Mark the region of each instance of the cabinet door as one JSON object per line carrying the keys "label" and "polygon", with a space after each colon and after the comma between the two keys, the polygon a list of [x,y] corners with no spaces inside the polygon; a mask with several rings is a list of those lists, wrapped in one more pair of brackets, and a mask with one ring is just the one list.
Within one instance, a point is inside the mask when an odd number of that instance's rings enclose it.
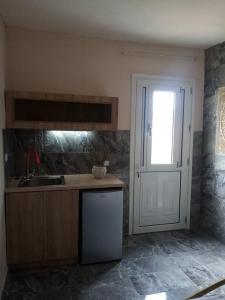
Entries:
{"label": "cabinet door", "polygon": [[27,193],[12,193],[6,195],[6,213],[7,235],[7,255],[9,264],[25,263],[36,262],[44,259],[45,251],[45,211],[43,193],[41,192],[31,192]]}
{"label": "cabinet door", "polygon": [[45,192],[46,208],[47,235],[47,255],[46,259],[51,260],[66,259],[77,258],[78,254],[78,211],[79,191],[51,191],[49,192]]}

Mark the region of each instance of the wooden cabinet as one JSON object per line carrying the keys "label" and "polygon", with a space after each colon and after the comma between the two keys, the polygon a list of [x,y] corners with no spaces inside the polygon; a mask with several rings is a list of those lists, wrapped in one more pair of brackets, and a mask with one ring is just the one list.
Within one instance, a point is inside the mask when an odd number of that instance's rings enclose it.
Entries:
{"label": "wooden cabinet", "polygon": [[7,238],[7,252],[8,264],[12,265],[21,264],[26,264],[38,262],[62,261],[68,260],[77,259],[78,255],[78,219],[79,191],[61,191],[39,192],[11,193],[6,194],[6,216]]}
{"label": "wooden cabinet", "polygon": [[78,255],[78,200],[79,198],[78,191],[63,191],[59,192],[52,191],[43,193],[45,194],[47,222],[46,226],[47,230],[47,243],[46,256],[48,260],[51,259],[55,260],[60,259],[67,259],[79,256]]}
{"label": "wooden cabinet", "polygon": [[45,209],[44,204],[43,193],[35,192],[29,193],[17,193],[7,194],[6,201],[6,211],[7,233],[7,257],[10,264],[33,262],[39,261],[44,259],[45,253],[45,247],[44,243],[45,237]]}
{"label": "wooden cabinet", "polygon": [[20,128],[43,129],[70,130],[117,130],[118,122],[118,98],[114,97],[92,96],[61,94],[40,93],[26,92],[18,92],[6,91],[6,128]]}

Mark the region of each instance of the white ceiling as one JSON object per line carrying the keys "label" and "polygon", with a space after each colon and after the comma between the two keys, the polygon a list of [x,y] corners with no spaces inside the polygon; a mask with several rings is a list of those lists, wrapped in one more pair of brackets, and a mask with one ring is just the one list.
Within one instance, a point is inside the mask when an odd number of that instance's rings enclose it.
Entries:
{"label": "white ceiling", "polygon": [[111,39],[172,45],[185,46],[204,48],[214,45],[225,40],[225,0],[0,0],[0,13],[7,26],[15,26],[50,31],[75,33],[81,35]]}

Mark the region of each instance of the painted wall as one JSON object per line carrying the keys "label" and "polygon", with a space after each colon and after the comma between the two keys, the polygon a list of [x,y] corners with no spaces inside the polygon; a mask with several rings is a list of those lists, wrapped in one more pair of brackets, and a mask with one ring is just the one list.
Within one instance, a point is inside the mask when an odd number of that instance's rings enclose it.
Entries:
{"label": "painted wall", "polygon": [[[72,93],[83,94],[113,96],[119,96],[119,129],[124,130],[130,129],[131,89],[131,74],[136,73],[143,73],[153,75],[157,75],[191,77],[196,80],[196,101],[194,109],[195,114],[194,125],[196,131],[202,130],[203,85],[204,71],[204,54],[202,50],[181,48],[163,47],[111,41],[79,37],[70,34],[52,33],[12,28],[7,28],[7,78],[6,85],[7,89],[17,90]],[[126,55],[121,55],[122,50]]]}
{"label": "painted wall", "polygon": [[3,154],[3,141],[2,128],[4,127],[5,121],[4,95],[5,83],[5,30],[4,25],[0,18],[0,299],[2,290],[5,281],[7,270],[6,259],[5,228],[5,219],[4,198],[4,177]]}
{"label": "painted wall", "polygon": [[203,229],[210,232],[223,242],[225,242],[225,167],[225,155],[219,155],[215,153],[216,137],[216,130],[218,118],[217,111],[218,98],[216,95],[218,88],[225,87],[225,43],[222,43],[206,50],[205,57],[205,88],[204,111],[203,138],[203,166],[202,189],[203,194],[202,213],[202,218],[201,222]]}

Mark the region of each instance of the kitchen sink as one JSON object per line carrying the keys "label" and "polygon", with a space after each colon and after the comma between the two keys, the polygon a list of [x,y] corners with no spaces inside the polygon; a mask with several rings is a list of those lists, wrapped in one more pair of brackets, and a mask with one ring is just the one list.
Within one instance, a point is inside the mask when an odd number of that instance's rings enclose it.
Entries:
{"label": "kitchen sink", "polygon": [[64,176],[58,175],[54,175],[50,176],[50,175],[48,176],[36,176],[29,178],[21,178],[18,184],[18,187],[34,187],[41,186],[58,185],[64,185],[65,183]]}

